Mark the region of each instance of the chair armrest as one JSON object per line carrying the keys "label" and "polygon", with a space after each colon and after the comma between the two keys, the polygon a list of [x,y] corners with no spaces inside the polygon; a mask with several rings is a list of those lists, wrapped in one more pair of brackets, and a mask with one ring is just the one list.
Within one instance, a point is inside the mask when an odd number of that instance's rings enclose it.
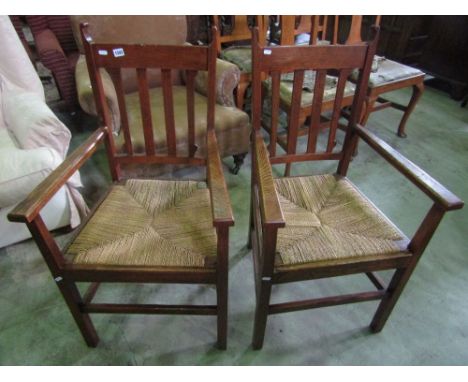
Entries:
{"label": "chair armrest", "polygon": [[44,53],[53,51],[58,53],[66,59],[66,56],[55,34],[49,29],[45,29],[37,34],[34,39],[35,41],[37,52],[41,58]]}
{"label": "chair armrest", "polygon": [[[86,60],[84,55],[80,55],[75,70],[75,79],[79,104],[84,111],[88,114],[96,116],[97,114],[94,96],[90,77],[88,71]],[[110,111],[112,122],[112,132],[118,132],[120,128],[120,113],[117,96],[112,80],[106,70],[100,70],[106,100]]]}
{"label": "chair armrest", "polygon": [[[229,62],[217,58],[216,67],[216,102],[221,105],[231,107],[235,106],[234,97],[234,90],[238,85],[240,78],[240,71],[237,66]],[[195,79],[195,87],[196,91],[206,96],[207,94],[207,86],[208,76],[206,71],[199,71]]]}
{"label": "chair armrest", "polygon": [[41,210],[54,195],[96,150],[97,146],[103,139],[107,131],[107,127],[102,127],[97,130],[69,156],[45,179],[21,202],[8,214],[8,220],[16,222],[31,222],[38,215]]}
{"label": "chair armrest", "polygon": [[407,178],[436,203],[442,207],[446,211],[460,209],[465,205],[459,198],[434,179],[432,177],[385,142],[367,129],[359,125],[355,125],[355,129],[358,135],[371,147]]}
{"label": "chair armrest", "polygon": [[229,196],[226,185],[223,173],[221,161],[217,145],[216,136],[214,130],[210,130],[207,135],[207,175],[210,192],[213,221],[213,225],[216,227],[221,225],[234,226],[234,219]]}
{"label": "chair armrest", "polygon": [[253,154],[253,167],[255,179],[254,184],[258,185],[260,210],[263,224],[272,226],[281,227],[285,227],[285,222],[276,190],[270,163],[268,157],[268,152],[260,132],[256,132],[254,137]]}

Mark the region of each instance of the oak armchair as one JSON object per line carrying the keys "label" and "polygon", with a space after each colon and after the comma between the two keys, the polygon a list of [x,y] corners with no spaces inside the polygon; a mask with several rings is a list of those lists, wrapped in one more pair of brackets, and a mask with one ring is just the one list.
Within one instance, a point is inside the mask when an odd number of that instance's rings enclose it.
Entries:
{"label": "oak armchair", "polygon": [[[228,233],[234,221],[222,170],[215,131],[216,63],[216,45],[214,41],[208,46],[175,46],[120,44],[99,44],[92,41],[84,23],[82,33],[88,66],[93,79],[93,88],[100,118],[103,124],[21,203],[9,215],[9,219],[27,224],[88,346],[96,346],[99,340],[89,316],[90,313],[129,313],[213,315],[217,317],[218,347],[225,350],[227,331]],[[113,184],[65,248],[61,251],[43,223],[40,212],[46,203],[77,169],[81,167],[103,142],[105,145]],[[178,305],[93,303],[100,282],[213,284],[216,288],[216,305]],[[109,73],[115,84],[116,90],[120,88],[122,68],[135,70],[138,77],[139,99],[144,123],[142,127],[145,145],[142,153],[132,152],[132,143],[124,123],[126,153],[118,153],[111,127],[110,111],[103,88],[103,71]],[[120,166],[125,163],[140,165],[147,163],[166,163],[206,167],[207,181],[139,179],[123,177]],[[176,145],[177,133],[174,123],[174,88],[169,81],[173,69],[186,71],[187,78],[188,142],[182,147]],[[207,71],[208,78],[205,138],[206,152],[202,154],[195,150],[195,76],[197,71]],[[151,122],[150,95],[147,79],[149,68],[161,70],[166,115],[164,132],[153,129]],[[159,151],[152,137],[162,134],[167,142],[167,150]],[[76,282],[92,282],[85,296],[80,296]],[[121,112],[125,116],[125,104],[120,102]]]}
{"label": "oak armchair", "polygon": [[[445,212],[462,208],[463,202],[429,175],[368,130],[358,124],[360,113],[366,94],[368,80],[376,47],[378,33],[376,28],[371,42],[355,45],[264,47],[259,41],[257,31],[253,39],[253,116],[251,209],[248,245],[253,249],[254,271],[257,297],[253,338],[253,349],[260,349],[263,345],[268,315],[363,301],[381,300],[370,326],[373,332],[381,331]],[[363,140],[382,157],[427,195],[434,203],[413,237],[408,239],[347,177],[348,167],[358,139]],[[267,75],[272,77],[272,121],[270,127],[273,135],[277,127],[276,115],[279,111],[279,83],[282,72],[294,72],[293,107],[300,105],[304,70],[316,70],[319,80],[315,88],[312,106],[311,126],[304,151],[296,152],[299,113],[291,113],[286,153],[278,153],[272,143],[267,149],[261,132],[261,77]],[[364,273],[377,290],[298,301],[270,304],[273,285],[353,274]],[[340,112],[345,81],[353,68],[360,70],[343,145],[330,145],[338,125],[332,121],[327,140],[317,145],[318,124],[325,85],[323,79],[328,68],[339,72],[336,100],[332,113],[337,116]],[[337,173],[320,175],[273,178],[272,165],[321,160],[338,160]],[[388,286],[373,272],[391,269],[396,270]]]}

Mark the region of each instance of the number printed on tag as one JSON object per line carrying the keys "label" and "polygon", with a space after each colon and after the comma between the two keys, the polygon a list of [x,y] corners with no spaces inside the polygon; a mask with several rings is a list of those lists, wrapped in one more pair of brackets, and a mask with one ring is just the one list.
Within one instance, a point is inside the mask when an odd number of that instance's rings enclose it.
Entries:
{"label": "number printed on tag", "polygon": [[115,48],[117,49],[113,49],[113,53],[114,57],[120,57],[125,56],[124,49],[122,48]]}

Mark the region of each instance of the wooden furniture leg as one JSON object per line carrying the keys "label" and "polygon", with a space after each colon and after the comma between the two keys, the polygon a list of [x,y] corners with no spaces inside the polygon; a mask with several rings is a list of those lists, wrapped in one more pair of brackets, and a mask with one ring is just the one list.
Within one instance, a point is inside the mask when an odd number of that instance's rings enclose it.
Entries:
{"label": "wooden furniture leg", "polygon": [[256,310],[255,313],[254,328],[252,344],[254,350],[260,350],[263,346],[267,320],[268,314],[268,310],[271,293],[271,286],[272,288],[271,280],[258,280],[259,284],[259,292],[257,296]]}
{"label": "wooden furniture leg", "polygon": [[413,92],[410,100],[408,105],[405,110],[398,129],[398,133],[397,133],[399,137],[406,138],[405,128],[407,120],[414,109],[422,94],[424,90],[424,84],[422,80],[420,83],[413,85]]}
{"label": "wooden furniture leg", "polygon": [[240,81],[236,89],[235,98],[236,96],[236,107],[242,110],[243,110],[245,100],[245,96],[247,89],[250,84],[250,82],[246,82]]}

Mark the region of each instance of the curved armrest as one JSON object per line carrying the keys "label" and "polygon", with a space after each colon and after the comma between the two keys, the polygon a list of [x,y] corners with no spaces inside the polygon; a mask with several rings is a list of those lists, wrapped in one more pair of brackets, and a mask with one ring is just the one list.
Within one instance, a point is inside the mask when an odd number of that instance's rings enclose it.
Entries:
{"label": "curved armrest", "polygon": [[[240,71],[238,67],[231,63],[217,58],[216,69],[216,100],[218,104],[225,106],[235,106],[234,97],[234,90],[238,85],[240,78]],[[200,71],[195,78],[195,87],[196,91],[204,95],[207,95],[207,86],[208,76],[206,71]]]}
{"label": "curved armrest", "polygon": [[285,227],[285,222],[275,187],[270,163],[268,157],[268,153],[262,136],[260,132],[256,132],[254,137],[253,158],[254,164],[253,162],[254,180],[254,184],[258,185],[259,193],[259,200],[261,216],[263,224],[272,226],[281,227]]}
{"label": "curved armrest", "polygon": [[463,201],[424,171],[393,148],[366,128],[358,125],[354,127],[359,136],[394,167],[406,177],[436,203],[442,207],[446,211],[460,209],[464,206]]}
{"label": "curved armrest", "polygon": [[69,156],[45,179],[21,202],[8,214],[8,220],[18,222],[31,222],[38,215],[41,210],[54,195],[96,150],[97,146],[103,139],[107,131],[107,127],[102,127],[97,130]]}
{"label": "curved armrest", "polygon": [[[84,55],[80,55],[79,59],[78,59],[75,71],[75,79],[77,90],[79,103],[82,109],[88,114],[96,116],[97,114],[91,81],[88,71],[86,60]],[[120,128],[120,114],[117,96],[112,80],[106,70],[101,70],[101,74],[104,91],[112,120],[112,132],[118,132]]]}
{"label": "curved armrest", "polygon": [[207,175],[210,192],[213,220],[213,225],[216,227],[221,225],[234,226],[234,219],[229,196],[226,185],[223,173],[221,161],[218,150],[215,132],[212,130],[207,133]]}

